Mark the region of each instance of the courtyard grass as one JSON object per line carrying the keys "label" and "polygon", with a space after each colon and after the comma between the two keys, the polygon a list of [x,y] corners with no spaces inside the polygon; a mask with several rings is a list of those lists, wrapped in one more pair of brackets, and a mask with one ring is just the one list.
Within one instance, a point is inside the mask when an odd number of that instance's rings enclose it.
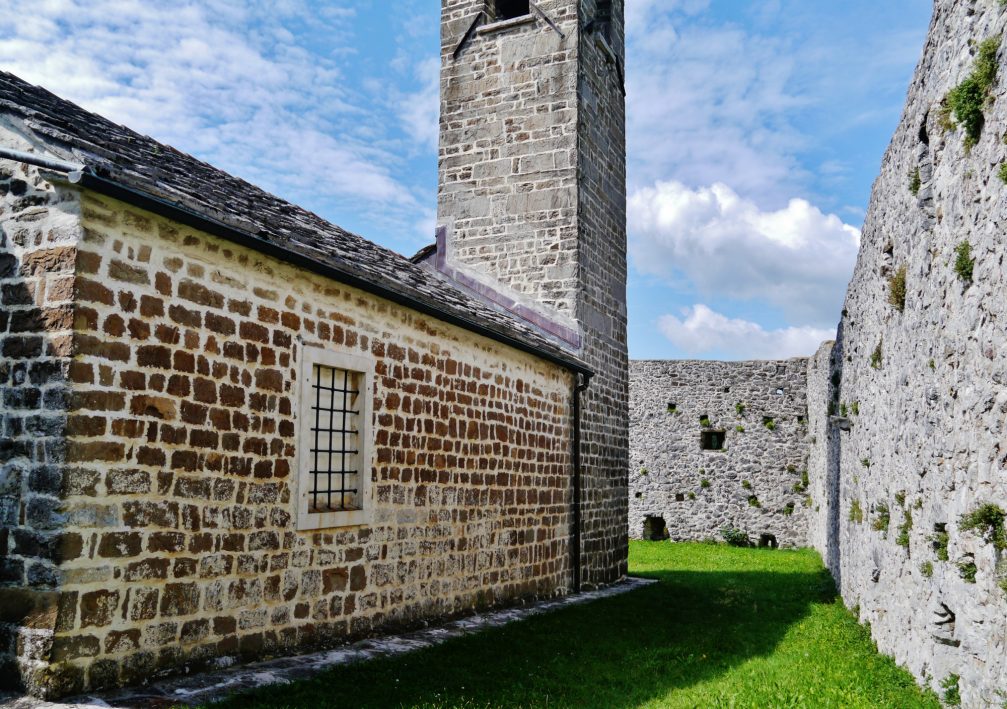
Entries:
{"label": "courtyard grass", "polygon": [[310,680],[237,695],[214,707],[249,709],[255,707],[603,707],[608,709],[640,707],[940,707],[935,696],[921,692],[910,675],[876,652],[869,636],[837,598],[832,581],[815,552],[740,549],[717,545],[631,542],[630,573],[659,580],[658,584],[627,594],[577,606],[403,656],[332,669]]}

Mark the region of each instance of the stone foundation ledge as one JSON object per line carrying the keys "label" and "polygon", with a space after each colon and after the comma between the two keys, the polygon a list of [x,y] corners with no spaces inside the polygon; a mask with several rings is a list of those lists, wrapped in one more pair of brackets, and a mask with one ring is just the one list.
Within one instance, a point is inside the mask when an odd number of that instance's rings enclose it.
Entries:
{"label": "stone foundation ledge", "polygon": [[363,640],[340,648],[300,656],[280,658],[184,677],[178,677],[141,687],[87,695],[58,702],[48,702],[25,696],[0,695],[0,709],[94,709],[112,707],[189,706],[211,702],[233,692],[309,678],[331,667],[381,657],[393,656],[433,646],[449,640],[564,608],[626,593],[657,582],[649,579],[628,578],[613,585],[601,589],[539,602],[525,606],[474,615],[437,626],[403,634]]}

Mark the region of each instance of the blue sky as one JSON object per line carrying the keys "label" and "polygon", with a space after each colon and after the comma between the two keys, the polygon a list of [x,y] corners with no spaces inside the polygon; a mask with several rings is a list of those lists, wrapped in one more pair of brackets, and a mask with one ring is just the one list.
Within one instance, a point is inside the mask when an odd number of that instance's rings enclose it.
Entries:
{"label": "blue sky", "polygon": [[[630,351],[632,358],[746,358],[808,354],[834,330],[857,249],[858,234],[880,159],[899,118],[908,82],[923,46],[932,5],[927,0],[840,1],[778,0],[627,0],[627,46],[630,262]],[[363,0],[317,3],[298,0],[177,0],[171,3],[146,0],[0,0],[0,67],[286,197],[345,227],[407,255],[432,239],[436,196],[436,136],[439,3],[429,0]]]}

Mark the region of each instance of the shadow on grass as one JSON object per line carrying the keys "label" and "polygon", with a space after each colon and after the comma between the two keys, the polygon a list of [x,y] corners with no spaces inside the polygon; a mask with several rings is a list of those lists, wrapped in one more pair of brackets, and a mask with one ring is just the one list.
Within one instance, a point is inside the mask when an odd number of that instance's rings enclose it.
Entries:
{"label": "shadow on grass", "polygon": [[833,581],[824,569],[812,572],[661,570],[641,575],[659,579],[661,583],[624,595],[573,607],[404,656],[333,669],[309,681],[239,695],[216,707],[389,707],[406,706],[451,707],[524,706],[633,707],[722,674],[751,658],[771,654],[791,626],[806,616],[814,603],[831,603],[835,596]]}

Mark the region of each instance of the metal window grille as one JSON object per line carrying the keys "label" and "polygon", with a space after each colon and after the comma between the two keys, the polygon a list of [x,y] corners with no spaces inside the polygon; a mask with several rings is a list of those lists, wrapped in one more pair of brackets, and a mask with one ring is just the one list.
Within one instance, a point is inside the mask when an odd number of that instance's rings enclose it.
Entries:
{"label": "metal window grille", "polygon": [[315,364],[312,367],[312,386],[314,398],[310,409],[313,419],[311,431],[313,444],[310,450],[310,467],[308,474],[310,478],[309,511],[313,513],[334,512],[360,509],[360,426],[361,420],[359,374],[348,370]]}

